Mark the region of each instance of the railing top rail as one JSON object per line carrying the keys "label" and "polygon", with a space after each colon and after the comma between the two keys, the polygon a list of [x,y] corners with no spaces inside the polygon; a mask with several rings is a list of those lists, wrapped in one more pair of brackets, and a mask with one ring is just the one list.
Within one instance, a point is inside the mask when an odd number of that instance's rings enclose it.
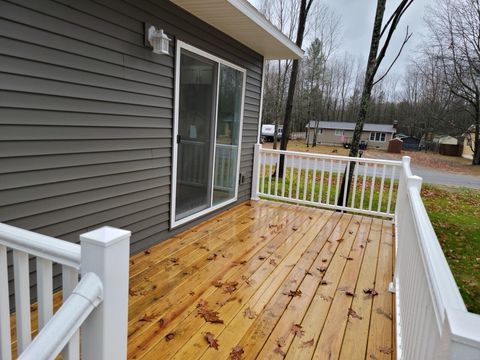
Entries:
{"label": "railing top rail", "polygon": [[31,343],[19,357],[19,359],[54,359],[64,347],[94,309],[102,302],[103,294],[103,286],[101,281],[98,276],[93,273],[86,273],[82,278],[69,297]]}
{"label": "railing top rail", "polygon": [[272,149],[266,149],[262,147],[261,152],[267,153],[291,155],[305,157],[333,160],[353,161],[376,164],[381,164],[395,166],[402,166],[402,161],[367,158],[358,158],[346,156],[334,155],[322,154],[301,152],[295,151],[282,150]]}
{"label": "railing top rail", "polygon": [[32,255],[50,260],[54,262],[80,270],[81,249],[80,245],[75,244],[48,236],[29,231],[5,224],[0,223],[0,244]]}
{"label": "railing top rail", "polygon": [[410,199],[411,208],[416,225],[417,233],[419,237],[419,243],[422,253],[423,260],[426,265],[426,270],[428,274],[431,288],[433,292],[439,314],[443,318],[447,307],[463,311],[467,311],[466,307],[460,293],[440,245],[423,203],[419,190],[413,186],[408,186],[408,195]]}

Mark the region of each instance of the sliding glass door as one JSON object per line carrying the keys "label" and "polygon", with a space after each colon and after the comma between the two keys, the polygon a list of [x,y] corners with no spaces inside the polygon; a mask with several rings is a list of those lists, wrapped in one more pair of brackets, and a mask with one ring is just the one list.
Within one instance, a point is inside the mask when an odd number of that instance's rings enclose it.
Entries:
{"label": "sliding glass door", "polygon": [[174,149],[174,159],[172,219],[172,226],[176,226],[228,203],[236,200],[238,188],[238,168],[239,162],[244,91],[245,71],[220,59],[178,41],[177,47],[176,114],[176,123],[174,129],[175,140]]}

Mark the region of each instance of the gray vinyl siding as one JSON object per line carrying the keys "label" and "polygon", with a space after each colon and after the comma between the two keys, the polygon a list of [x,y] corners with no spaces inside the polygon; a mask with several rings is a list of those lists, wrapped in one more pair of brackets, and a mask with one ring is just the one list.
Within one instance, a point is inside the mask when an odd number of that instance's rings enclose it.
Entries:
{"label": "gray vinyl siding", "polygon": [[[169,226],[175,62],[173,43],[169,56],[153,54],[144,44],[144,21],[163,28],[171,38],[178,39],[245,68],[247,72],[240,172],[246,177],[239,190],[239,202],[249,199],[253,158],[253,145],[256,141],[260,100],[263,57],[167,1],[127,0],[39,0],[0,1],[0,221],[13,225],[77,243],[81,233],[106,224],[132,230],[131,252],[135,253],[172,235]],[[190,224],[176,230],[185,230]]]}

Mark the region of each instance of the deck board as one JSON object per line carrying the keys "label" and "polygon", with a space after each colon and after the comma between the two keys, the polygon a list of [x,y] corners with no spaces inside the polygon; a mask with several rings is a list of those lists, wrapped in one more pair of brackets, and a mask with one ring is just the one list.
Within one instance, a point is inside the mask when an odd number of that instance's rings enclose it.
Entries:
{"label": "deck board", "polygon": [[[228,359],[233,348],[240,345],[243,350],[242,359],[394,359],[393,295],[387,291],[393,275],[394,257],[393,225],[390,221],[276,202],[258,201],[240,204],[186,231],[131,257],[128,342],[128,359]],[[209,310],[217,312],[223,323],[208,323],[198,313],[199,303],[206,303]],[[206,332],[212,333],[219,343],[218,350],[209,347],[205,337]],[[373,296],[363,293],[368,288],[377,290],[378,295]],[[219,284],[234,283],[229,292]],[[297,335],[291,330],[294,323],[299,326]],[[55,306],[60,306],[60,296],[57,292]],[[32,314],[33,330],[35,326],[36,310]]]}

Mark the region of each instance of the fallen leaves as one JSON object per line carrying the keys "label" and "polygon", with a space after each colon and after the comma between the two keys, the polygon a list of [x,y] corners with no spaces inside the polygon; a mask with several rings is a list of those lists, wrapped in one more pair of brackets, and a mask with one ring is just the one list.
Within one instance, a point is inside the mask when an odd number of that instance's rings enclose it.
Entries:
{"label": "fallen leaves", "polygon": [[229,355],[230,356],[230,360],[241,360],[241,358],[244,352],[243,348],[240,346],[238,345],[233,348]]}
{"label": "fallen leaves", "polygon": [[223,285],[223,289],[225,293],[232,293],[236,290],[239,283],[236,281],[231,281],[233,282],[228,282]]}
{"label": "fallen leaves", "polygon": [[357,295],[353,292],[349,291],[345,291],[345,295],[353,297],[354,297]]}
{"label": "fallen leaves", "polygon": [[219,344],[217,339],[215,339],[215,335],[210,332],[206,332],[204,336],[206,341],[207,341],[208,345],[216,350],[218,350]]}
{"label": "fallen leaves", "polygon": [[298,229],[298,227],[294,226],[292,228],[293,231],[297,231]]}
{"label": "fallen leaves", "polygon": [[326,272],[327,268],[325,267],[318,267],[317,270],[322,273]]}
{"label": "fallen leaves", "polygon": [[375,289],[371,288],[366,288],[368,289],[363,289],[364,294],[365,294],[372,297],[378,295],[378,293]]}
{"label": "fallen leaves", "polygon": [[376,313],[384,316],[388,319],[391,320],[393,319],[391,314],[386,312],[386,311],[381,308],[377,308],[376,311]]}
{"label": "fallen leaves", "polygon": [[214,280],[212,283],[213,286],[219,288],[223,286],[223,283],[219,280]]}
{"label": "fallen leaves", "polygon": [[254,311],[249,307],[245,309],[243,313],[244,317],[246,317],[250,319],[252,319],[256,318],[257,315],[255,311]]}
{"label": "fallen leaves", "polygon": [[219,313],[208,308],[208,304],[206,301],[202,300],[197,304],[197,314],[202,317],[203,317],[205,321],[212,323],[219,323],[223,324],[224,322],[218,316]]}
{"label": "fallen leaves", "polygon": [[172,340],[175,336],[175,333],[171,332],[169,333],[165,336],[165,339],[167,342]]}
{"label": "fallen leaves", "polygon": [[163,328],[165,324],[165,320],[162,318],[157,322],[160,328]]}
{"label": "fallen leaves", "polygon": [[151,313],[153,314],[144,314],[139,320],[139,321],[144,322],[152,322],[161,314],[155,313]]}
{"label": "fallen leaves", "polygon": [[213,253],[213,254],[207,257],[207,260],[211,261],[212,260],[216,260],[218,255],[215,253]]}
{"label": "fallen leaves", "polygon": [[392,353],[393,352],[392,348],[384,346],[379,347],[379,349],[380,352],[388,355]]}
{"label": "fallen leaves", "polygon": [[291,297],[300,297],[302,295],[302,291],[298,289],[294,290],[291,290],[287,293],[285,293],[283,294]]}
{"label": "fallen leaves", "polygon": [[363,318],[363,317],[357,314],[356,311],[351,308],[349,308],[348,311],[348,317],[356,318],[357,319],[362,320]]}
{"label": "fallen leaves", "polygon": [[169,259],[171,263],[173,263],[175,265],[180,265],[178,264],[179,258],[177,257],[173,257]]}
{"label": "fallen leaves", "polygon": [[302,348],[313,347],[314,345],[314,338],[311,339],[307,341],[302,342],[301,348],[302,346]]}
{"label": "fallen leaves", "polygon": [[270,259],[269,263],[274,266],[278,265],[277,264],[275,260],[276,259]]}
{"label": "fallen leaves", "polygon": [[146,255],[150,255],[151,254],[151,250],[149,249],[148,249],[144,251],[145,256]]}
{"label": "fallen leaves", "polygon": [[287,356],[286,355],[286,354],[280,346],[277,346],[273,351],[273,352],[282,356],[283,357]]}
{"label": "fallen leaves", "polygon": [[265,261],[266,257],[267,256],[262,255],[258,256],[258,259],[263,261],[264,259]]}
{"label": "fallen leaves", "polygon": [[294,335],[301,337],[306,333],[304,332],[306,331],[302,330],[302,326],[299,324],[292,324],[292,326],[290,330]]}
{"label": "fallen leaves", "polygon": [[322,279],[319,284],[320,285],[327,285],[330,283],[327,281]]}

